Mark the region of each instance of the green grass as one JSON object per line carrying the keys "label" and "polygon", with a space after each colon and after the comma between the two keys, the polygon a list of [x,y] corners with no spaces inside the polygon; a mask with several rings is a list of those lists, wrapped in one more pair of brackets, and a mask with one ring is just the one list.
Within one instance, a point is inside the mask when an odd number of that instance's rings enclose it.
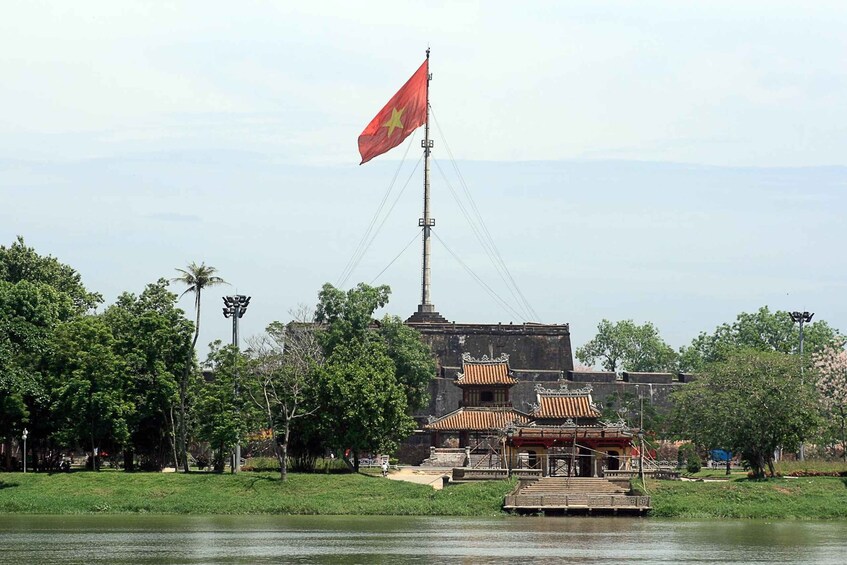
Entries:
{"label": "green grass", "polygon": [[775,464],[776,473],[784,476],[796,472],[809,472],[838,473],[847,471],[847,464],[843,461],[822,461],[818,460],[792,461],[783,460]]}
{"label": "green grass", "polygon": [[[0,513],[58,514],[123,513],[194,514],[306,514],[339,515],[502,516],[503,496],[513,488],[515,481],[487,481],[453,485],[439,492],[425,486],[361,474],[290,474],[287,482],[280,481],[277,473],[248,472],[237,475],[202,473],[124,473],[118,471],[55,473],[0,474]],[[646,491],[651,497],[654,517],[697,519],[741,518],[746,519],[847,519],[847,478],[831,477],[776,478],[765,481],[752,481],[735,475],[730,480],[711,482],[647,480]]]}
{"label": "green grass", "polygon": [[702,519],[723,518],[768,519],[847,519],[847,479],[832,477],[775,478],[764,481],[756,481],[734,477],[727,481],[705,482],[673,481],[647,481],[647,491],[651,497],[653,509],[651,516],[664,517]]}
{"label": "green grass", "polygon": [[62,514],[110,513],[217,514],[279,514],[501,516],[503,497],[515,484],[509,480],[456,485],[437,492],[430,487],[358,474],[290,474],[287,482],[281,482],[276,473],[242,473],[237,475],[202,473],[126,473],[115,471],[52,474],[32,473],[0,474],[0,513]]}

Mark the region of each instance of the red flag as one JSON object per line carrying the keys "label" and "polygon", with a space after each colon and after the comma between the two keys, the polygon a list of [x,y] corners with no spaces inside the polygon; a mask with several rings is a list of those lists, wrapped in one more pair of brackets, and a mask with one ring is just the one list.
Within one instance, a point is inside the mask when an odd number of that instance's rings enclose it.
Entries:
{"label": "red flag", "polygon": [[428,74],[428,60],[426,60],[412,76],[369,123],[358,138],[358,144],[363,164],[373,158],[390,150],[398,145],[419,126],[425,123],[427,114],[426,101],[426,94]]}

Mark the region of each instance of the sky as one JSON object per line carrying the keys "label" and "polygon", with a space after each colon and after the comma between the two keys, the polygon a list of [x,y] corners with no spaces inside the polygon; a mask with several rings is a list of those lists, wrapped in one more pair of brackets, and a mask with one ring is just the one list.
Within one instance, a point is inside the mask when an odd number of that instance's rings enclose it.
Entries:
{"label": "sky", "polygon": [[[436,220],[432,262],[432,302],[447,319],[463,323],[569,323],[575,348],[592,337],[600,319],[651,321],[674,348],[764,305],[783,310],[808,310],[847,332],[845,245],[847,238],[847,65],[847,9],[842,2],[438,2],[74,2],[6,2],[0,28],[0,244],[10,245],[16,237],[78,269],[89,289],[103,293],[107,304],[194,261],[213,265],[231,285],[204,292],[201,343],[230,338],[230,322],[221,316],[221,295],[239,293],[254,297],[240,329],[243,336],[258,334],[272,320],[287,320],[300,304],[314,305],[321,284],[390,284],[393,294],[385,313],[408,317],[420,301],[420,241],[415,239],[422,205],[419,130],[402,146],[360,167],[356,139],[363,128],[420,64],[431,46],[433,137],[432,213]],[[532,313],[524,313],[476,239],[466,210],[476,209]],[[372,244],[346,280],[342,275],[389,187],[393,188]],[[187,296],[179,303],[192,315]]]}

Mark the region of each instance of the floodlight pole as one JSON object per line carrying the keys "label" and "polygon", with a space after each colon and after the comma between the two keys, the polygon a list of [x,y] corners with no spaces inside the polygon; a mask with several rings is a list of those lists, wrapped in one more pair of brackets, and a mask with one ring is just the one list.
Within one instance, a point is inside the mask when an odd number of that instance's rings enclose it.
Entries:
{"label": "floodlight pole", "polygon": [[[232,318],[233,325],[232,332],[232,344],[239,350],[239,321],[246,311],[251,299],[252,298],[244,295],[232,295],[223,297],[223,301],[225,305],[223,309],[223,314],[225,318]],[[236,473],[240,472],[241,466],[241,448],[239,440],[235,448],[234,464],[231,465],[231,472]],[[238,385],[236,381],[235,388],[236,398],[239,393]]]}
{"label": "floodlight pole", "polygon": [[[811,321],[814,314],[807,311],[799,312],[798,310],[790,313],[793,323],[799,323],[799,349],[801,376],[801,384],[804,384],[804,323],[812,322]],[[799,456],[801,461],[805,460],[805,447],[803,442],[801,441]]]}

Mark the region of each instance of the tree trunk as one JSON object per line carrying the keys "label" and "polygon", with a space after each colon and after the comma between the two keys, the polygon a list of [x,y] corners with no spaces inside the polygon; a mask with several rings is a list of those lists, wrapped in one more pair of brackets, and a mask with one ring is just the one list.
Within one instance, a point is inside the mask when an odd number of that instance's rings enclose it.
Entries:
{"label": "tree trunk", "polygon": [[180,451],[182,458],[183,470],[186,474],[190,471],[188,459],[187,444],[186,419],[186,402],[188,382],[196,356],[196,344],[199,338],[200,326],[200,297],[201,289],[197,287],[195,299],[195,311],[196,315],[195,328],[195,333],[192,342],[189,359],[180,382]]}
{"label": "tree trunk", "polygon": [[776,475],[772,457],[769,457],[767,461],[768,468],[771,475],[771,477],[775,477]]}
{"label": "tree trunk", "polygon": [[[165,421],[170,423],[170,433],[168,433],[169,442],[168,442],[171,448],[174,467],[176,472],[179,470],[180,462],[179,456],[177,450],[178,437],[176,431],[176,423],[174,417],[173,405],[169,407],[168,413],[164,414]],[[164,449],[160,450],[162,460],[164,460]]]}
{"label": "tree trunk", "polygon": [[765,457],[761,454],[754,452],[751,457],[749,461],[753,474],[753,478],[758,479],[764,478],[766,462]]}
{"label": "tree trunk", "polygon": [[134,463],[134,452],[130,449],[125,449],[123,453],[124,463],[124,468],[125,472],[132,472],[135,470]]}
{"label": "tree trunk", "polygon": [[731,459],[729,455],[729,452],[727,452],[726,469],[726,474],[728,477],[731,473]]}
{"label": "tree trunk", "polygon": [[358,472],[358,456],[354,454],[355,462],[351,462],[348,455],[346,453],[342,453],[341,458],[350,471],[354,472]]}
{"label": "tree trunk", "polygon": [[287,451],[290,434],[290,425],[287,421],[284,426],[283,439],[282,443],[278,442],[275,429],[272,429],[272,437],[276,453],[280,467],[280,477],[282,481],[287,481]]}
{"label": "tree trunk", "polygon": [[214,463],[215,467],[214,469],[216,473],[223,473],[225,466],[225,447],[222,441],[219,445],[218,453],[218,457],[216,458]]}
{"label": "tree trunk", "polygon": [[[180,454],[184,472],[187,473],[190,471],[188,458],[187,445],[186,418],[186,407],[187,383],[190,369],[186,367],[180,385],[180,419],[179,434]],[[192,362],[193,364],[194,350],[192,347]]]}

